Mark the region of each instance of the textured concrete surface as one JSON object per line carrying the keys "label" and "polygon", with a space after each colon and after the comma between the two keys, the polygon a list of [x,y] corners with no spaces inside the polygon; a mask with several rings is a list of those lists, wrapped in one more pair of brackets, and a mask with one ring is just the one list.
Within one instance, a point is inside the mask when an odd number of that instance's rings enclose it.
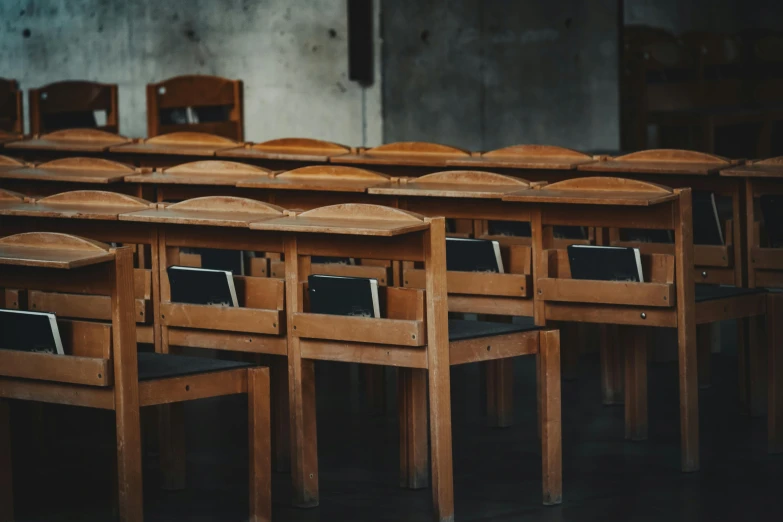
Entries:
{"label": "textured concrete surface", "polygon": [[421,139],[434,139],[462,147],[488,149],[516,143],[547,143],[585,149],[614,149],[619,143],[617,71],[617,11],[615,2],[586,2],[582,0],[564,0],[557,2],[532,2],[464,0],[459,2],[438,2],[414,0],[385,1],[382,19],[384,88],[384,134],[386,141]]}
{"label": "textured concrete surface", "polygon": [[380,82],[366,89],[348,80],[346,0],[313,0],[292,2],[288,0],[123,0],[3,0],[0,4],[0,76],[14,78],[26,89],[65,79],[84,79],[120,84],[120,132],[136,137],[146,134],[145,84],[181,74],[210,74],[245,80],[246,139],[257,141],[289,135],[315,137],[349,143],[374,145],[380,142]]}

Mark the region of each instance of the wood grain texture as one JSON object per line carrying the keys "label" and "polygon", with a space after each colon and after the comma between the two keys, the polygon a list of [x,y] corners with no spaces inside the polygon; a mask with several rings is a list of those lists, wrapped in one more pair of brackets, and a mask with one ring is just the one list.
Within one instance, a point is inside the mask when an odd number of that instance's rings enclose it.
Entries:
{"label": "wood grain texture", "polygon": [[165,185],[170,184],[179,185],[234,186],[240,181],[250,178],[266,178],[272,173],[269,169],[244,163],[221,160],[202,160],[189,162],[166,168],[157,168],[155,172],[126,177],[127,182],[147,184]]}
{"label": "wood grain texture", "polygon": [[42,232],[30,232],[0,238],[0,265],[69,269],[101,263],[114,259],[114,255],[105,244],[67,234]]}
{"label": "wood grain texture", "polygon": [[235,148],[239,145],[237,141],[213,134],[198,132],[181,131],[164,134],[126,144],[111,147],[111,152],[134,154],[182,155],[191,156],[215,156],[216,152],[224,149]]}
{"label": "wood grain texture", "polygon": [[445,218],[433,218],[424,240],[426,277],[425,289],[427,297],[427,348],[429,381],[431,472],[434,520],[447,521],[454,519],[453,473],[451,426],[450,362],[449,353],[448,328],[445,235]]}
{"label": "wood grain texture", "polygon": [[562,431],[561,408],[560,353],[559,332],[555,330],[541,331],[540,349],[538,357],[538,386],[540,401],[540,412],[539,410],[542,449],[542,470],[543,504],[548,505],[556,505],[562,503]]}
{"label": "wood grain texture", "polygon": [[347,146],[327,141],[305,138],[280,138],[258,143],[247,143],[240,147],[219,152],[217,156],[249,158],[258,158],[280,160],[317,162],[326,162],[332,157],[351,153],[353,149]]}
{"label": "wood grain texture", "polygon": [[637,326],[621,326],[619,337],[624,349],[625,357],[625,437],[630,440],[637,441],[647,440],[648,435],[648,425],[647,366],[648,362],[647,351],[648,332],[646,328]]}
{"label": "wood grain texture", "polygon": [[314,165],[277,173],[268,178],[259,177],[243,180],[237,183],[237,187],[282,190],[345,192],[364,193],[370,187],[389,182],[390,178],[386,175],[368,170],[348,166],[326,165]]}
{"label": "wood grain texture", "polygon": [[739,163],[716,155],[693,151],[670,149],[657,149],[641,151],[580,166],[579,170],[599,172],[615,172],[638,173],[683,175],[707,175],[714,174],[723,169]]}
{"label": "wood grain texture", "polygon": [[249,425],[249,469],[250,511],[249,522],[271,522],[272,516],[272,481],[271,440],[270,379],[269,368],[252,368],[247,371],[247,382]]}
{"label": "wood grain texture", "polygon": [[105,152],[115,146],[131,143],[130,139],[114,133],[95,129],[67,129],[34,136],[32,138],[5,144],[4,148],[11,149],[42,150],[77,152]]}
{"label": "wood grain texture", "polygon": [[506,168],[527,169],[574,170],[579,165],[595,161],[592,156],[574,150],[556,146],[538,145],[514,145],[491,151],[484,152],[479,155],[474,155],[469,158],[449,160],[447,164],[451,166],[474,166],[482,168]]}

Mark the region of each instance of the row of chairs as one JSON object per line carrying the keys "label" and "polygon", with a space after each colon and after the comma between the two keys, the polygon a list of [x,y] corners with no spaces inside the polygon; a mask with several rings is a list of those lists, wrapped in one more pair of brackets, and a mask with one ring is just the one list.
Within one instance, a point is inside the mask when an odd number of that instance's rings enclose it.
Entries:
{"label": "row of chairs", "polygon": [[[81,233],[91,238],[111,238],[136,247],[136,269],[132,286],[136,302],[125,318],[136,316],[136,340],[149,343],[151,334],[158,353],[167,353],[182,345],[284,357],[281,364],[272,364],[272,385],[277,423],[286,423],[283,411],[290,408],[291,464],[297,506],[312,506],[319,502],[312,360],[329,360],[367,363],[398,367],[411,386],[403,424],[414,429],[402,447],[410,466],[405,479],[421,487],[431,479],[427,469],[427,407],[428,397],[433,497],[437,520],[453,517],[449,383],[448,366],[538,353],[540,359],[542,462],[545,505],[560,503],[560,436],[559,343],[557,332],[528,322],[522,325],[447,320],[445,263],[445,223],[443,218],[426,218],[397,209],[372,205],[341,205],[288,214],[275,205],[232,197],[206,197],[158,207],[142,200],[113,193],[80,191],[30,201],[8,192],[2,194],[3,235],[28,229]],[[390,283],[382,288],[384,319],[335,317],[308,313],[302,282],[319,267],[309,258],[323,254],[420,263],[422,287]],[[259,275],[238,275],[234,277],[242,305],[235,309],[171,303],[166,268],[182,262],[182,248],[192,247],[254,250],[284,256],[283,280]],[[19,289],[27,287],[11,273],[3,281],[7,301],[77,320],[106,320],[110,315],[109,301],[95,300],[93,286],[77,278],[56,293],[35,287],[21,299]],[[61,379],[62,373],[40,373],[40,360],[31,358],[21,370],[0,365],[11,381],[2,397],[75,402],[63,383],[54,392],[46,384],[22,385],[13,379],[23,377],[47,381]],[[137,477],[123,477],[132,481],[134,498],[126,498],[131,520],[139,520]],[[182,380],[175,388],[181,397],[204,396],[191,380]],[[56,257],[56,241],[37,239],[45,256]],[[80,384],[95,385],[95,373],[84,370]],[[285,435],[276,439],[277,453],[285,451]],[[18,243],[30,233],[4,240]]]}
{"label": "row of chairs", "polygon": [[[244,135],[243,90],[242,81],[203,75],[189,75],[176,77],[147,85],[147,130],[149,136],[184,130],[212,133],[241,141]],[[28,90],[28,100],[30,115],[30,134],[37,135],[70,128],[93,128],[116,133],[119,129],[118,85],[86,81],[63,81]],[[24,127],[22,93],[16,81],[0,78],[0,130],[23,135]]]}

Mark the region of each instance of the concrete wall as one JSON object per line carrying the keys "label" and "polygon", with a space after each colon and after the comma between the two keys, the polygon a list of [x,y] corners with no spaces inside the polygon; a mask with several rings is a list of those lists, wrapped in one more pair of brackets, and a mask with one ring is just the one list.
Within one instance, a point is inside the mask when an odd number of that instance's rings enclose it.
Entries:
{"label": "concrete wall", "polygon": [[718,31],[731,32],[754,27],[777,29],[783,29],[783,2],[775,0],[625,0],[625,24],[640,24],[663,28],[676,33],[680,33],[693,30]]}
{"label": "concrete wall", "polygon": [[347,37],[347,13],[345,0],[313,0],[294,2],[287,0],[1,0],[0,5],[0,76],[16,78],[24,89],[66,79],[84,79],[120,84],[120,132],[130,136],[143,136],[146,132],[145,84],[177,75],[199,73],[242,79],[245,83],[246,140],[258,141],[290,135],[322,138],[356,145],[381,143],[380,80],[367,90],[348,80]]}
{"label": "concrete wall", "polygon": [[382,13],[384,141],[409,140],[433,140],[473,149],[491,149],[515,143],[547,143],[582,149],[616,149],[619,145],[617,62],[617,2],[587,2],[583,0],[561,0],[553,2],[498,0],[464,0],[447,2],[435,0],[385,0]]}

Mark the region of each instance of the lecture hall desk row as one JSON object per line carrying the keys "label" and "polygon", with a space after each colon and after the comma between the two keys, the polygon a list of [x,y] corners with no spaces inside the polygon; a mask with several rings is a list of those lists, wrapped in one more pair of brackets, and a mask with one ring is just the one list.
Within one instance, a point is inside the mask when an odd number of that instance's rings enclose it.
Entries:
{"label": "lecture hall desk row", "polygon": [[[541,424],[544,503],[557,504],[561,497],[559,346],[557,331],[533,325],[448,321],[445,291],[445,219],[423,217],[398,209],[369,205],[336,205],[296,214],[260,201],[218,196],[184,201],[178,204],[158,206],[130,196],[107,192],[75,191],[32,201],[6,191],[0,203],[4,235],[31,228],[62,232],[80,231],[89,237],[103,236],[129,243],[149,241],[152,245],[152,268],[136,270],[136,314],[152,294],[153,329],[160,332],[159,352],[168,353],[170,344],[286,356],[291,433],[291,466],[297,505],[310,506],[318,504],[317,454],[313,359],[377,364],[405,368],[412,380],[429,384],[424,403],[409,401],[407,414],[425,433],[413,433],[421,447],[407,442],[413,464],[427,466],[427,402],[428,398],[433,498],[438,520],[448,520],[453,514],[449,385],[448,366],[522,355],[538,355],[540,370]],[[381,295],[386,305],[386,319],[322,316],[306,313],[304,282],[309,271],[311,255],[332,255],[420,262],[424,288],[384,287]],[[186,246],[285,253],[285,279],[237,275],[235,280],[244,307],[223,309],[171,303],[165,267],[178,263],[179,249]],[[100,296],[35,292],[28,296],[29,307],[87,319],[105,319],[107,301],[94,302]],[[142,283],[152,279],[152,292]]]}
{"label": "lecture hall desk row", "polygon": [[[537,321],[577,321],[628,325],[676,327],[679,331],[683,444],[683,470],[698,469],[698,446],[695,325],[721,320],[765,316],[767,296],[750,291],[735,291],[725,295],[707,293],[700,297],[693,293],[693,277],[690,268],[692,255],[689,190],[673,190],[642,182],[618,179],[576,179],[548,186],[527,187],[520,191],[520,185],[512,185],[505,192],[490,184],[487,175],[473,189],[475,199],[466,210],[465,201],[458,201],[458,183],[447,183],[437,179],[433,185],[427,186],[427,177],[393,187],[370,188],[369,192],[387,190],[409,192],[419,189],[433,196],[422,207],[441,199],[447,204],[472,213],[478,205],[486,205],[485,217],[531,222],[533,226],[532,245],[533,272],[537,282],[530,288],[522,286],[516,299],[507,299],[505,304],[518,309],[462,309],[468,290],[450,287],[449,306],[451,310],[522,315],[523,300],[534,287],[532,306]],[[645,262],[650,282],[638,284],[576,281],[560,281],[570,276],[564,251],[553,247],[553,238],[545,230],[550,225],[572,225],[577,224],[614,228],[631,223],[640,228],[675,229],[674,252],[645,254]],[[629,438],[646,439],[646,380],[642,368],[646,368],[644,336],[637,333],[640,329],[627,329],[634,349],[627,352],[636,357],[626,359],[626,371],[633,370],[626,395],[627,433]],[[475,306],[496,306],[500,296],[496,295],[491,299],[477,299]],[[770,381],[770,389],[777,389],[777,379]],[[465,176],[472,173],[456,172],[448,176]],[[205,204],[207,200],[197,199],[190,204]],[[449,280],[455,281],[469,276],[461,274]],[[418,198],[405,198],[405,206]],[[775,414],[770,416],[772,428],[775,424]],[[770,401],[770,408],[776,405],[780,401]],[[771,433],[771,442],[778,438]]]}
{"label": "lecture hall desk row", "polygon": [[[291,208],[311,208],[325,204],[366,200],[365,190],[375,195],[374,203],[395,205],[393,198],[400,194],[372,186],[396,181],[379,174],[345,166],[312,166],[281,173],[272,173],[262,167],[210,160],[189,163],[150,172],[148,168],[133,168],[97,159],[63,158],[29,170],[10,159],[4,172],[0,172],[6,186],[28,193],[50,193],[64,190],[74,183],[84,183],[86,188],[107,184],[136,195],[171,201],[202,195],[218,194],[239,195],[270,201]],[[742,184],[716,173],[736,163],[700,153],[677,151],[650,151],[631,155],[630,159],[586,163],[583,167],[601,168],[604,174],[636,170],[647,173],[640,177],[657,181],[666,180],[715,192],[732,198],[732,219],[726,223],[726,246],[696,245],[694,260],[697,282],[743,285],[744,266],[741,241],[738,249],[734,247],[734,237],[743,237]],[[763,370],[763,363],[754,358],[751,350],[749,361],[741,363],[741,395],[745,405],[759,415],[763,410],[764,379],[746,377],[746,364],[754,376]],[[622,402],[622,376],[615,371],[617,354],[611,349],[612,343],[603,342],[603,391],[605,403]],[[445,175],[447,184],[470,183],[472,187],[483,184],[499,183],[503,189],[494,188],[494,198],[507,189],[502,185],[528,182],[505,176],[479,182],[476,176],[487,176],[473,171],[453,172],[418,178],[430,187]],[[431,208],[448,217],[483,220],[484,230],[476,231],[479,237],[486,236],[486,219],[503,219],[499,213],[482,215],[474,205],[469,212],[455,212],[443,206],[450,201],[436,196],[437,208],[429,199],[422,209],[414,203],[421,198],[413,198],[413,209],[425,213]],[[638,247],[648,253],[671,253],[672,245],[621,243],[615,230],[601,242]],[[754,329],[740,321],[740,352],[745,360],[744,345],[753,342]],[[709,343],[709,329],[703,328],[700,333],[701,346],[707,350]],[[465,193],[463,187],[457,185],[455,195],[474,199],[478,193]],[[415,192],[431,199],[437,194],[437,190]],[[709,382],[707,366],[702,368],[703,383]],[[408,194],[417,185],[407,184]],[[488,195],[479,193],[477,199],[486,199]],[[583,175],[593,174],[585,170]]]}

